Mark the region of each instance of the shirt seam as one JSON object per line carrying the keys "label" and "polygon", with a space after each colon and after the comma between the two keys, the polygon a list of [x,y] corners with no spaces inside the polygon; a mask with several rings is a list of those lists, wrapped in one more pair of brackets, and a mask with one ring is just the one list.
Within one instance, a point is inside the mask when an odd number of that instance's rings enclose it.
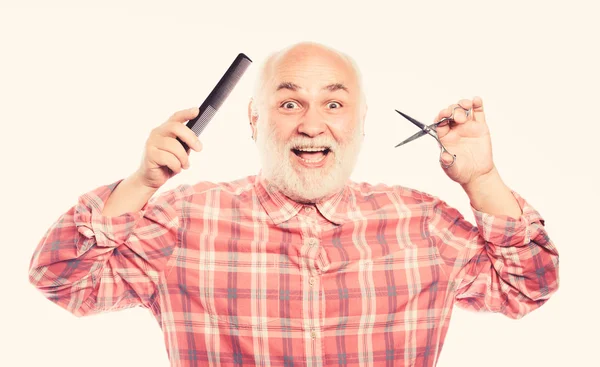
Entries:
{"label": "shirt seam", "polygon": [[435,205],[435,201],[431,204],[427,204],[431,208],[428,208],[426,217],[427,233],[429,237],[436,237],[431,239],[431,241],[435,250],[436,257],[438,266],[440,270],[449,281],[450,279],[450,275],[445,268],[445,262],[440,253],[438,246],[435,245],[435,238],[438,238],[441,242],[443,239],[437,233],[434,226],[431,223],[431,216],[435,209],[434,210]]}
{"label": "shirt seam", "polygon": [[[172,271],[175,266],[175,253],[178,253],[182,236],[184,232],[181,224],[181,220],[183,212],[183,205],[179,205],[176,212],[178,220],[177,235],[173,246],[173,250],[166,262],[164,271],[162,271],[163,276],[159,276],[155,289],[149,297],[152,301],[146,305],[150,309],[154,308],[160,297],[160,293],[159,288],[160,288],[161,278],[164,278],[165,284]],[[191,193],[178,200],[185,201],[195,194],[194,187],[190,185],[189,187],[192,191]],[[203,192],[210,191],[217,187],[201,191]],[[183,190],[187,190],[184,187]]]}

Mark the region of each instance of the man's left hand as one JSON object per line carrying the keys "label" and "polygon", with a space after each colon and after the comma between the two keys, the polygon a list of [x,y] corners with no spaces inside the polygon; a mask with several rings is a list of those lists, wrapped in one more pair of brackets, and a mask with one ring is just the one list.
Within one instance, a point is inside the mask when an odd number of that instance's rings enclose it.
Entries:
{"label": "man's left hand", "polygon": [[[454,110],[454,121],[447,125],[437,128],[438,138],[449,152],[456,155],[456,162],[450,167],[444,169],[447,175],[453,180],[464,186],[474,182],[494,170],[491,142],[489,131],[485,118],[482,99],[475,96],[473,100],[463,99],[457,103],[466,110],[455,108],[457,104],[450,105],[449,107],[440,111],[435,122],[451,115]],[[441,158],[444,165],[452,164],[452,158],[448,153],[443,153]],[[468,117],[466,111],[472,109]]]}

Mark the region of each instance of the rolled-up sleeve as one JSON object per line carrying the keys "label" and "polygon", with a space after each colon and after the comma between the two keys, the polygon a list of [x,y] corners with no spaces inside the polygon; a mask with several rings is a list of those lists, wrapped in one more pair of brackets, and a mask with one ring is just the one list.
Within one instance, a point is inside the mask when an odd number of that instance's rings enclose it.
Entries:
{"label": "rolled-up sleeve", "polygon": [[149,306],[155,294],[159,280],[166,267],[177,243],[179,228],[179,214],[182,202],[191,195],[192,188],[188,185],[181,185],[152,198],[141,210],[112,217],[103,216],[102,211],[106,201],[122,179],[112,184],[101,186],[79,197],[77,203],[58,218],[42,237],[31,258],[29,270],[29,281],[47,298],[77,316],[137,306]]}
{"label": "rolled-up sleeve", "polygon": [[558,269],[558,253],[545,228],[544,218],[513,190],[513,194],[523,212],[518,219],[507,216],[496,216],[484,213],[472,208],[475,216],[476,226],[466,221],[458,211],[439,199],[434,200],[430,224],[430,229],[436,238],[436,244],[455,288],[456,303],[459,307],[475,311],[484,311],[499,312],[511,318],[520,318],[544,304],[557,289],[559,284]]}

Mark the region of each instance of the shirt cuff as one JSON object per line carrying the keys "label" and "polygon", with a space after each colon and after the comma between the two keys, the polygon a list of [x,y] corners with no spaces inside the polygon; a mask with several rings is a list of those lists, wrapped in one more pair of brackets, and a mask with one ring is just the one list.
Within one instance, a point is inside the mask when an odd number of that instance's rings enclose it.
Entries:
{"label": "shirt cuff", "polygon": [[532,223],[538,223],[544,226],[544,220],[538,212],[532,207],[517,193],[511,190],[513,195],[517,201],[522,213],[518,219],[503,215],[493,215],[486,213],[480,211],[471,206],[480,233],[485,241],[493,244],[497,246],[521,246],[526,245],[531,241]]}
{"label": "shirt cuff", "polygon": [[124,243],[130,235],[135,227],[137,222],[142,218],[148,204],[146,203],[143,208],[136,212],[129,212],[113,217],[103,216],[102,212],[107,199],[118,185],[124,179],[121,179],[109,185],[104,185],[80,196],[74,214],[74,221],[79,233],[85,237],[84,241],[79,241],[76,245],[79,253],[88,251],[91,246],[95,245],[99,247],[116,247]]}

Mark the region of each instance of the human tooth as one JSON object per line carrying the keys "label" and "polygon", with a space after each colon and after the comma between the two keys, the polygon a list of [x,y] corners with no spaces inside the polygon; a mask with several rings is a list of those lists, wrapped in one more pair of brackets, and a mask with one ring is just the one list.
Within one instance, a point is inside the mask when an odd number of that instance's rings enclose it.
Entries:
{"label": "human tooth", "polygon": [[328,148],[297,148],[297,150],[301,151],[310,152],[324,151]]}

